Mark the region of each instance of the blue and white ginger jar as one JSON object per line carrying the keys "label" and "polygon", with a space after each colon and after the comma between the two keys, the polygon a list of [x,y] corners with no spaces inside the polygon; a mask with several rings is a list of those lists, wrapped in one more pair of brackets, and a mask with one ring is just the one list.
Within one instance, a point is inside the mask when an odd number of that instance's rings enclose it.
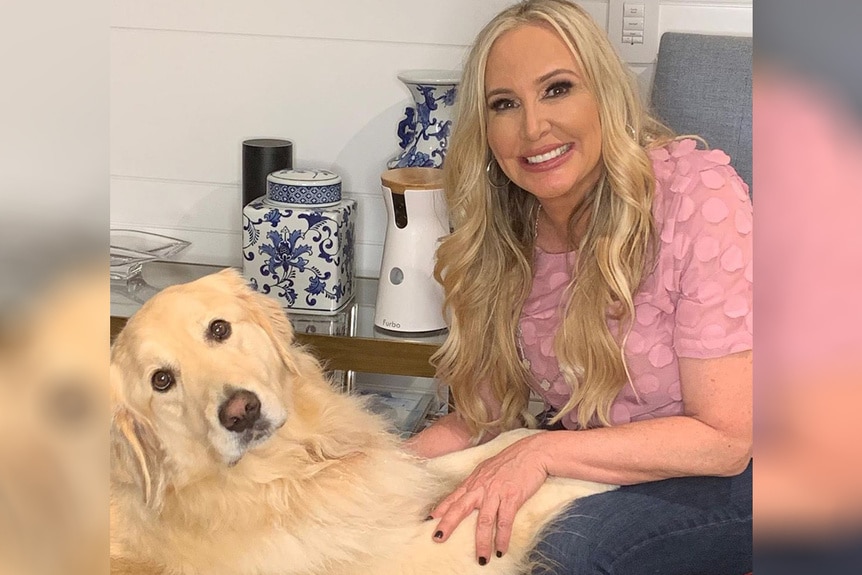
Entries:
{"label": "blue and white ginger jar", "polygon": [[349,303],[354,294],[356,200],[341,198],[341,177],[324,170],[282,170],[267,176],[267,195],[250,202],[243,210],[243,274],[254,289],[275,298],[286,308],[307,312],[335,313]]}

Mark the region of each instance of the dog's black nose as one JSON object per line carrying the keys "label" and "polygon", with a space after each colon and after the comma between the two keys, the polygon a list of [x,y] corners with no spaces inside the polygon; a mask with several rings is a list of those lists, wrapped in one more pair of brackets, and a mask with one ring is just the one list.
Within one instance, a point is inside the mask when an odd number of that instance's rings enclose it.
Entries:
{"label": "dog's black nose", "polygon": [[247,390],[237,390],[219,407],[219,419],[223,427],[232,432],[241,432],[253,426],[260,416],[260,401],[256,394]]}

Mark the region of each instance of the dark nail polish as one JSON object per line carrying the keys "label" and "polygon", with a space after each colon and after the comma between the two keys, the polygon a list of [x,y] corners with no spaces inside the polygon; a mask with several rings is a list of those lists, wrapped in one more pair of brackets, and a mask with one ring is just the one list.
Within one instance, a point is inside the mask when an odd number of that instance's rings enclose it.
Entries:
{"label": "dark nail polish", "polygon": [[425,521],[429,521],[434,519],[432,515],[431,517],[430,515],[425,518]]}
{"label": "dark nail polish", "polygon": [[500,558],[504,555],[503,554],[501,551],[497,551],[496,554],[497,557]]}
{"label": "dark nail polish", "polygon": [[487,561],[488,560],[484,557],[479,557],[478,561],[480,565],[481,566],[482,566],[486,565]]}
{"label": "dark nail polish", "polygon": [[434,535],[434,538],[437,539],[442,539],[443,535],[443,532],[438,530]]}

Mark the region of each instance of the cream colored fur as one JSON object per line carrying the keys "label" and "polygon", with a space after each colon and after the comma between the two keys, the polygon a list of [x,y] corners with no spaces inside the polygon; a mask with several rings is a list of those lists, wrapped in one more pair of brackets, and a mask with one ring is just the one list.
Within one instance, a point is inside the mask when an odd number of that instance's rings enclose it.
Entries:
{"label": "cream colored fur", "polygon": [[[249,290],[236,272],[225,271],[185,285],[168,288],[149,301],[128,323],[112,348],[112,463],[111,552],[113,573],[325,575],[503,575],[523,573],[528,553],[542,527],[570,500],[614,487],[553,477],[519,511],[508,553],[480,567],[474,549],[475,512],[442,544],[431,540],[436,523],[424,518],[478,463],[531,431],[521,430],[505,434],[487,444],[432,460],[422,460],[407,453],[382,419],[366,410],[362,399],[335,391],[312,356],[294,344],[289,322],[275,301]],[[279,427],[263,443],[246,449],[237,446],[219,425],[217,410],[227,386],[251,390],[261,398],[263,416]],[[154,371],[167,368],[177,373],[176,386],[165,393],[154,392],[149,381]],[[222,343],[206,339],[206,330],[213,319],[230,321],[233,334]]]}

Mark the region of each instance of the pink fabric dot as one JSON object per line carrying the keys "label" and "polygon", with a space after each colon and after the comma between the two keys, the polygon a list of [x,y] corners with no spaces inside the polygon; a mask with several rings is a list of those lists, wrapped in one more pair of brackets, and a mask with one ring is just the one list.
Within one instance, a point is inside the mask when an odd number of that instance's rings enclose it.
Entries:
{"label": "pink fabric dot", "polygon": [[660,382],[658,377],[651,373],[646,373],[637,380],[637,387],[638,391],[644,393],[653,393],[660,390]]}
{"label": "pink fabric dot", "polygon": [[539,301],[528,301],[524,303],[523,312],[528,315],[532,316],[539,308]]}
{"label": "pink fabric dot", "polygon": [[642,304],[636,308],[636,319],[637,323],[643,326],[647,326],[655,324],[661,312],[659,309],[649,304]]}
{"label": "pink fabric dot", "polygon": [[742,210],[738,210],[735,215],[735,222],[737,230],[740,234],[745,235],[749,234],[752,230],[752,218],[751,214],[747,212]]}
{"label": "pink fabric dot", "polygon": [[631,414],[629,408],[623,404],[617,403],[612,405],[610,412],[610,416],[612,421],[622,423],[631,421]]}
{"label": "pink fabric dot", "polygon": [[683,193],[687,189],[691,182],[691,177],[681,175],[676,176],[670,186],[671,191],[678,194]]}
{"label": "pink fabric dot", "polygon": [[722,199],[714,197],[705,201],[702,208],[702,214],[705,220],[711,223],[718,223],[724,220],[728,216],[729,212],[728,207]]}
{"label": "pink fabric dot", "polygon": [[553,290],[558,288],[565,284],[569,281],[569,277],[566,273],[558,272],[550,275],[547,280],[549,288]]}
{"label": "pink fabric dot", "polygon": [[748,201],[749,197],[748,186],[738,178],[731,178],[730,181],[731,188],[734,190],[738,198],[743,201]]}
{"label": "pink fabric dot", "polygon": [[673,360],[673,353],[670,348],[663,344],[658,344],[652,348],[648,354],[648,359],[653,366],[657,368],[661,368],[670,364]]}
{"label": "pink fabric dot", "polygon": [[722,346],[724,343],[724,339],[726,336],[726,331],[723,325],[711,324],[706,326],[705,326],[701,332],[702,345],[708,349],[715,349]]}
{"label": "pink fabric dot", "polygon": [[673,165],[669,162],[665,162],[654,166],[654,171],[657,179],[663,181],[667,179],[673,172]]}
{"label": "pink fabric dot", "polygon": [[717,164],[724,165],[729,164],[730,158],[726,153],[719,149],[715,149],[709,151],[704,154],[704,158]]}
{"label": "pink fabric dot", "polygon": [[686,309],[684,307],[677,311],[676,317],[676,321],[679,326],[691,328],[695,327],[699,324],[700,318],[697,314],[693,313],[686,313]]}
{"label": "pink fabric dot", "polygon": [[701,302],[707,302],[714,301],[723,297],[725,290],[722,284],[715,281],[704,281],[698,285],[697,292],[697,299]]}
{"label": "pink fabric dot", "polygon": [[568,386],[563,377],[559,377],[553,382],[552,387],[552,392],[560,396],[566,401],[570,395],[570,390]]}
{"label": "pink fabric dot", "polygon": [[646,344],[642,335],[635,331],[631,331],[628,335],[626,342],[626,349],[633,354],[641,354],[645,350]]}
{"label": "pink fabric dot", "polygon": [[718,189],[722,188],[726,180],[720,173],[712,169],[707,169],[700,173],[701,180],[705,186],[711,189]]}
{"label": "pink fabric dot", "polygon": [[723,307],[725,315],[731,318],[740,318],[745,316],[750,310],[749,299],[741,295],[731,295],[726,300]]}
{"label": "pink fabric dot", "polygon": [[691,168],[691,164],[688,159],[683,157],[678,160],[677,165],[677,172],[682,175],[687,175]]}
{"label": "pink fabric dot", "polygon": [[677,216],[677,220],[680,222],[684,222],[688,220],[694,213],[696,208],[694,201],[688,196],[684,196],[681,200],[679,210]]}
{"label": "pink fabric dot", "polygon": [[699,261],[704,262],[710,261],[719,255],[720,247],[719,241],[716,238],[708,236],[702,236],[695,242],[694,251],[695,255]]}
{"label": "pink fabric dot", "polygon": [[722,255],[720,261],[722,268],[726,271],[733,272],[743,268],[745,264],[742,249],[737,245],[731,245]]}
{"label": "pink fabric dot", "polygon": [[682,401],[682,395],[681,388],[678,382],[676,384],[671,386],[668,391],[669,392],[669,396],[672,400],[677,401]]}
{"label": "pink fabric dot", "polygon": [[753,261],[751,260],[750,259],[746,266],[744,272],[744,278],[750,282],[753,282]]}
{"label": "pink fabric dot", "polygon": [[662,147],[663,148],[657,148],[650,151],[650,156],[655,159],[659,161],[666,161],[670,157],[668,152],[666,148]]}
{"label": "pink fabric dot", "polygon": [[695,150],[697,144],[695,140],[691,139],[686,139],[673,143],[670,147],[672,156],[678,158],[689,154]]}
{"label": "pink fabric dot", "polygon": [[545,337],[540,342],[539,349],[541,354],[547,357],[551,357],[554,356],[553,350],[554,342],[554,337]]}

